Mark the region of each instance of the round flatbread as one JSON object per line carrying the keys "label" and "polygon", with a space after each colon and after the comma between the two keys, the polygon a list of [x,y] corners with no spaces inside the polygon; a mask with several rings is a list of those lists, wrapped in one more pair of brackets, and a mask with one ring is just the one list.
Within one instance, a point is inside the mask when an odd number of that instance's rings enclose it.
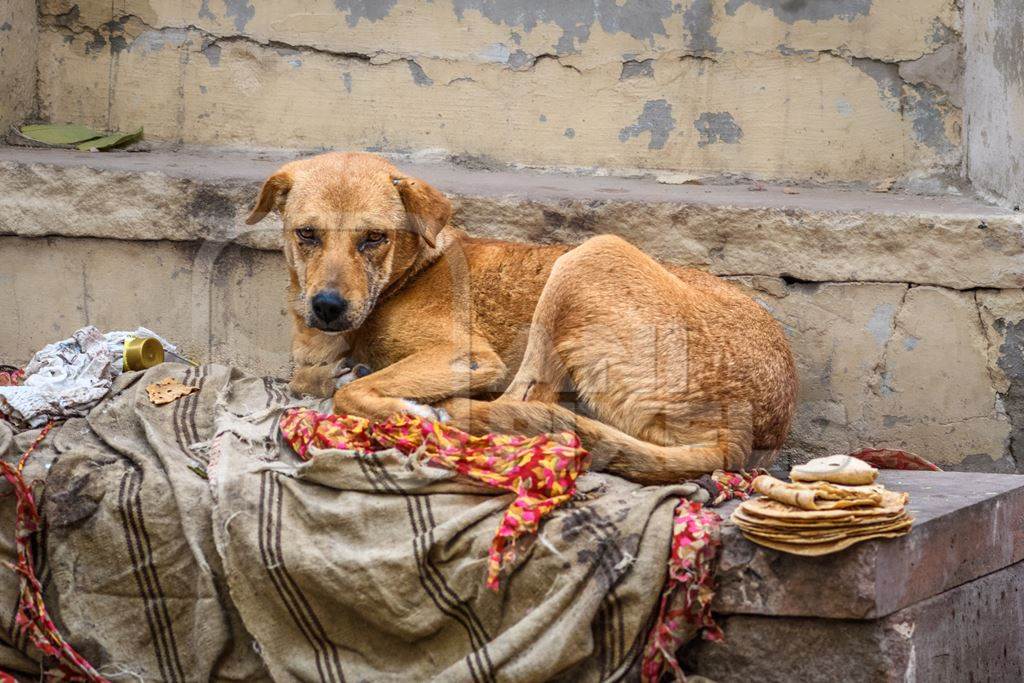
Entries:
{"label": "round flatbread", "polygon": [[888,526],[900,523],[909,517],[904,513],[890,517],[872,518],[864,518],[843,524],[810,524],[775,523],[768,521],[755,519],[735,514],[729,520],[742,530],[748,531],[806,536],[824,535],[839,533],[845,534],[861,532],[865,530],[885,530]]}
{"label": "round flatbread", "polygon": [[[835,526],[839,527],[879,522],[889,518],[894,518],[903,514],[906,507],[883,511],[876,514],[860,515],[845,514],[803,518],[795,517],[774,517],[761,515],[751,511],[752,507],[739,506],[733,513],[736,517],[752,523],[757,523],[775,527],[780,526],[790,526],[796,528],[806,528]],[[852,509],[847,509],[828,512],[843,512],[850,513]]]}
{"label": "round flatbread", "polygon": [[732,514],[730,519],[738,525],[742,524],[749,525],[762,525],[772,528],[810,529],[822,527],[827,528],[844,528],[857,524],[857,520],[851,516],[814,520],[802,520],[798,519],[792,520],[763,517],[748,513],[741,505]]}
{"label": "round flatbread", "polygon": [[864,485],[873,483],[876,479],[878,470],[863,460],[847,455],[833,455],[825,457],[816,458],[800,465],[794,466],[790,473],[790,478],[795,482],[803,482],[822,481],[844,485]]}
{"label": "round flatbread", "polygon": [[765,497],[753,498],[743,502],[738,508],[750,516],[772,519],[795,520],[809,521],[814,520],[847,520],[851,518],[874,517],[898,514],[903,510],[908,499],[907,493],[886,490],[881,493],[881,503],[874,507],[857,507],[829,510],[806,510],[793,507]]}
{"label": "round flatbread", "polygon": [[770,539],[759,538],[744,534],[751,541],[766,547],[788,553],[805,556],[820,556],[837,552],[863,541],[885,538],[896,538],[904,535],[908,532],[909,528],[899,531],[878,533],[855,537],[848,537],[833,541],[811,544],[803,544],[780,542]]}
{"label": "round flatbread", "polygon": [[878,485],[862,486],[843,486],[821,481],[811,482],[785,482],[769,475],[761,475],[753,480],[752,486],[755,491],[774,500],[791,506],[809,510],[839,509],[853,507],[874,507],[881,503],[884,487]]}
{"label": "round flatbread", "polygon": [[744,525],[739,527],[745,536],[787,543],[800,544],[811,544],[835,541],[844,538],[854,538],[882,533],[900,531],[907,529],[912,525],[913,519],[906,516],[900,519],[887,522],[883,524],[876,524],[842,529],[797,531],[793,530],[775,530],[759,528],[749,528]]}

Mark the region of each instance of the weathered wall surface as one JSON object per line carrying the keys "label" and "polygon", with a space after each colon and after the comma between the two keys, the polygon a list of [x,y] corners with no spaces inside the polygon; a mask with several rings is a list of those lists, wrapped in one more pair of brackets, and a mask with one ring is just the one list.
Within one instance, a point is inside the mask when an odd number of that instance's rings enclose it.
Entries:
{"label": "weathered wall surface", "polygon": [[554,166],[674,169],[827,180],[866,180],[956,170],[961,158],[959,75],[960,16],[954,0],[625,0],[512,0],[500,2],[477,0],[311,0],[256,3],[248,0],[125,0],[114,7],[104,0],[41,0],[40,97],[44,116],[112,128],[144,127],[151,138],[209,144],[301,148],[366,148],[393,151],[438,150],[492,161]]}
{"label": "weathered wall surface", "polygon": [[968,120],[966,131],[966,164],[969,177],[979,187],[1016,206],[1024,205],[1024,4],[1017,0],[968,0],[965,7],[965,37],[967,65],[966,70],[965,113]]}
{"label": "weathered wall surface", "polygon": [[793,345],[801,377],[800,403],[786,453],[799,459],[808,453],[848,453],[870,444],[892,444],[960,468],[1012,472],[1024,463],[1024,370],[1020,357],[1024,336],[1024,294],[1021,290],[959,291],[941,287],[872,283],[787,284],[770,278],[745,279],[752,295],[782,323]]}
{"label": "weathered wall surface", "polygon": [[[795,351],[801,383],[798,410],[784,457],[794,459],[876,445],[907,448],[951,467],[988,471],[1024,470],[1024,216],[963,199],[913,198],[806,188],[791,196],[774,187],[756,194],[743,187],[667,186],[650,181],[518,172],[482,173],[450,165],[401,164],[406,172],[436,183],[454,199],[456,224],[477,235],[516,240],[578,242],[594,234],[617,233],[662,260],[705,268],[738,282],[783,325]],[[7,362],[24,362],[38,348],[88,322],[107,329],[144,324],[180,342],[195,358],[233,363],[254,372],[288,375],[288,332],[284,309],[285,268],[276,249],[279,227],[271,220],[252,227],[242,223],[261,182],[279,162],[186,153],[83,155],[60,151],[0,150],[0,292],[0,355]]]}
{"label": "weathered wall surface", "polygon": [[0,270],[0,287],[5,293],[0,304],[0,354],[6,362],[24,363],[43,345],[65,337],[83,325],[93,324],[105,331],[146,326],[178,343],[189,357],[204,361],[232,363],[255,372],[288,377],[290,330],[284,308],[284,294],[287,278],[279,253],[197,243],[90,239],[28,239],[0,236],[0,251],[5,255]]}
{"label": "weathered wall surface", "polygon": [[[1024,460],[1024,294],[1019,290],[959,291],[942,287],[844,282],[790,285],[778,278],[758,277],[737,280],[783,324],[797,357],[801,385],[797,415],[783,457],[789,461],[876,445],[907,448],[949,467],[985,471],[1017,471]],[[114,330],[143,324],[179,342],[193,358],[235,364],[250,371],[285,377],[289,375],[289,329],[284,307],[285,268],[278,252],[187,242],[130,242],[104,239],[0,237],[0,287],[9,294],[0,300],[0,319],[13,322],[0,328],[0,347],[6,361],[24,361],[38,348],[88,323]]]}
{"label": "weathered wall surface", "polygon": [[4,131],[13,123],[23,120],[31,114],[35,106],[36,60],[38,30],[35,0],[5,0],[0,6],[0,131]]}

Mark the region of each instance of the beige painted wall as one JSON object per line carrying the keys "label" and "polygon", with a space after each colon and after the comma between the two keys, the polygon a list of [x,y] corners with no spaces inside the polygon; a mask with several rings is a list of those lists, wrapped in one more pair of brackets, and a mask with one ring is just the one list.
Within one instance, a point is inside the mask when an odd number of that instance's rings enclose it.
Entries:
{"label": "beige painted wall", "polygon": [[434,150],[491,161],[548,166],[677,169],[783,178],[867,181],[957,169],[960,162],[960,113],[956,88],[927,65],[932,54],[959,50],[960,17],[954,0],[822,0],[812,3],[782,3],[776,0],[588,1],[375,0],[288,0],[258,3],[241,0],[125,0],[114,9],[104,0],[43,0],[39,86],[43,113],[53,120],[74,120],[111,129],[144,125],[149,138],[221,145],[305,148],[336,147],[407,151]]}
{"label": "beige painted wall", "polygon": [[5,0],[0,5],[0,130],[5,134],[8,126],[31,115],[35,105],[36,59],[38,32],[35,0]]}

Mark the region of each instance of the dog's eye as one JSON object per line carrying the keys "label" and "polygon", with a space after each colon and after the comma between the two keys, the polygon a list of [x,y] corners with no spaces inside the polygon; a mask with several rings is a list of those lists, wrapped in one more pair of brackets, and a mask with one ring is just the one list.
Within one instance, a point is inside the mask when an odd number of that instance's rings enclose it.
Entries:
{"label": "dog's eye", "polygon": [[299,240],[305,243],[313,243],[317,242],[317,234],[315,229],[308,226],[304,226],[295,230],[295,233]]}
{"label": "dog's eye", "polygon": [[387,237],[386,233],[379,231],[370,231],[365,234],[360,246],[362,248],[370,247],[378,245],[386,241]]}

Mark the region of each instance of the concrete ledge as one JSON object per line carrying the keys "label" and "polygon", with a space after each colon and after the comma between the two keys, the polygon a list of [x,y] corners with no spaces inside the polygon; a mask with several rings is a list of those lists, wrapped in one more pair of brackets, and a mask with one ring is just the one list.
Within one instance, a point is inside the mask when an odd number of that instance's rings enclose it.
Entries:
{"label": "concrete ledge", "polygon": [[[720,613],[840,619],[873,619],[883,617],[956,587],[1024,560],[1024,476],[974,473],[882,471],[878,480],[891,490],[907,491],[910,495],[909,511],[916,520],[910,534],[897,539],[862,543],[840,553],[817,558],[806,558],[773,551],[746,540],[733,524],[724,526],[718,590],[713,608]],[[739,503],[732,503],[720,512],[726,517]]]}
{"label": "concrete ledge", "polygon": [[[725,643],[695,643],[685,652],[693,670],[714,680],[813,681],[1016,681],[1024,679],[1024,653],[1019,646],[1024,636],[1024,476],[952,473],[884,471],[879,478],[888,488],[910,492],[910,510],[917,520],[909,535],[896,539],[866,542],[830,556],[809,559],[776,552],[748,542],[731,523],[725,526],[717,592],[713,606],[726,635]],[[732,503],[721,512],[728,515],[737,503]]]}
{"label": "concrete ledge", "polygon": [[880,619],[863,621],[738,615],[725,617],[720,621],[726,636],[725,643],[696,642],[687,655],[694,670],[715,681],[757,680],[769,683],[790,681],[864,683],[920,681],[931,683],[960,683],[964,681],[1024,681],[1024,652],[1019,645],[1024,637],[1024,562],[1012,565]]}
{"label": "concrete ledge", "polygon": [[[702,267],[722,275],[756,275],[815,282],[894,282],[937,285],[956,289],[1024,287],[1024,216],[967,198],[910,196],[804,187],[789,195],[776,185],[755,193],[746,186],[665,185],[653,180],[477,170],[445,164],[399,162],[403,169],[432,183],[451,195],[457,207],[456,222],[473,234],[513,240],[574,243],[598,233],[620,234],[663,260]],[[261,249],[278,249],[279,233],[273,221],[253,229],[242,223],[262,180],[288,157],[279,153],[255,155],[198,150],[89,154],[63,150],[0,148],[0,231],[1,235],[91,237],[139,240],[230,241]]]}

